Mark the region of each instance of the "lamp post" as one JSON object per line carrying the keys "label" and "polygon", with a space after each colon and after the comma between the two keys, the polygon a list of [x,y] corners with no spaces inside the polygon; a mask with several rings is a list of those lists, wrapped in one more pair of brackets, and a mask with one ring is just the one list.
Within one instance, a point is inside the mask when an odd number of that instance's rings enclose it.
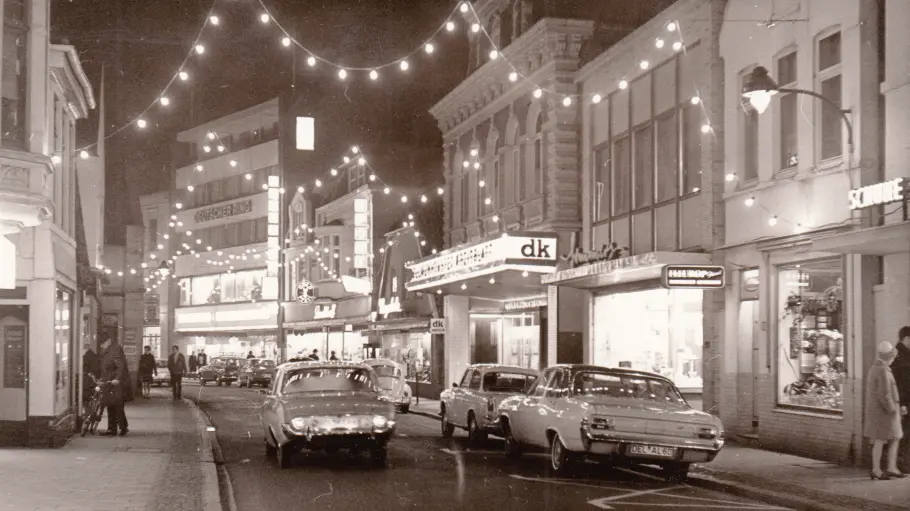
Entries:
{"label": "lamp post", "polygon": [[762,114],[768,107],[773,96],[779,93],[791,93],[808,95],[820,100],[828,106],[834,108],[840,113],[848,132],[848,157],[852,159],[854,151],[854,131],[852,122],[849,116],[851,110],[842,108],[832,100],[814,91],[795,88],[781,88],[769,75],[768,71],[765,67],[759,66],[752,71],[742,89],[742,96],[747,99],[758,114]]}
{"label": "lamp post", "polygon": [[170,265],[169,264],[167,260],[163,260],[159,266],[158,270],[157,270],[160,275],[165,278],[169,276],[171,271]]}

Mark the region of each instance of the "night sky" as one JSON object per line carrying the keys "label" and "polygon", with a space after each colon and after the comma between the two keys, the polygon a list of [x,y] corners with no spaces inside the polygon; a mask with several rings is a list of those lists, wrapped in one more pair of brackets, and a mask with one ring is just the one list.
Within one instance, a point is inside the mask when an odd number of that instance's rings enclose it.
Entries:
{"label": "night sky", "polygon": [[[411,68],[406,74],[393,67],[384,71],[379,81],[371,82],[365,73],[353,74],[343,83],[324,65],[311,69],[304,63],[308,54],[282,47],[280,30],[272,24],[265,26],[258,19],[261,9],[257,0],[215,0],[214,12],[220,17],[220,26],[207,28],[201,40],[206,48],[204,55],[191,57],[186,68],[192,74],[188,83],[177,82],[168,92],[171,107],[154,106],[145,116],[151,126],[141,132],[131,125],[107,141],[107,243],[122,243],[124,219],[139,224],[138,195],[167,189],[171,147],[178,131],[275,97],[293,84],[317,114],[316,160],[325,170],[338,163],[345,150],[354,143],[366,148],[368,158],[388,147],[400,154],[411,153],[408,164],[383,169],[378,153],[370,157],[380,177],[392,184],[423,186],[441,181],[441,135],[427,110],[465,77],[467,45],[464,32],[443,33],[434,40],[437,50],[431,58],[419,53],[410,59]],[[212,0],[52,0],[52,42],[74,44],[98,95],[102,66],[105,74],[107,135],[128,123],[156,99],[192,46],[193,40],[212,4]],[[300,42],[327,59],[356,67],[368,67],[393,60],[416,48],[440,26],[456,4],[453,0],[330,0],[326,1],[270,0],[265,3],[281,24],[295,31]],[[80,143],[84,145],[95,142],[98,122],[97,112],[79,125]]]}

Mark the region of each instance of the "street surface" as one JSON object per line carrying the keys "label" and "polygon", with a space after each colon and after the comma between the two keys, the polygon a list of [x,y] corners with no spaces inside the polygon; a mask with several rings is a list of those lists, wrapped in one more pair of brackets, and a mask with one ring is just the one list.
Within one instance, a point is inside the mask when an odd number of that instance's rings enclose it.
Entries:
{"label": "street surface", "polygon": [[441,439],[438,420],[411,414],[399,415],[397,435],[390,444],[388,467],[379,469],[371,465],[366,455],[358,459],[343,451],[335,457],[305,452],[299,456],[292,468],[279,471],[275,462],[265,456],[257,408],[261,398],[256,389],[202,387],[191,382],[185,385],[184,396],[195,400],[214,423],[239,510],[360,509],[390,510],[431,508],[435,511],[462,509],[522,510],[527,509],[550,510],[616,509],[769,510],[782,508],[685,485],[671,485],[650,474],[621,470],[605,470],[591,463],[571,478],[553,478],[548,475],[548,461],[545,455],[526,455],[518,462],[508,462],[501,453],[501,443],[494,438],[479,449],[468,449],[466,435],[458,430],[452,440]]}

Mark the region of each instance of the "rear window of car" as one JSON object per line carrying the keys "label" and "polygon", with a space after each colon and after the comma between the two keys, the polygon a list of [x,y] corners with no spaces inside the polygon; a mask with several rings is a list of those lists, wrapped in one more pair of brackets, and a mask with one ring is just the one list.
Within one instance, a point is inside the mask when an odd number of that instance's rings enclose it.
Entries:
{"label": "rear window of car", "polygon": [[307,367],[288,371],[283,379],[281,390],[283,394],[293,394],[327,392],[377,392],[377,384],[374,374],[369,370],[358,368],[319,367],[311,368]]}
{"label": "rear window of car", "polygon": [[576,374],[573,383],[572,394],[586,396],[600,396],[649,401],[657,401],[679,403],[686,403],[674,385],[664,380],[643,376],[604,372],[583,371]]}
{"label": "rear window of car", "polygon": [[376,365],[372,367],[374,371],[378,377],[389,377],[393,378],[398,376],[401,372],[399,368],[389,365]]}
{"label": "rear window of car", "polygon": [[527,374],[502,371],[486,372],[482,379],[483,390],[491,392],[499,392],[522,393],[526,392],[536,379],[536,376]]}

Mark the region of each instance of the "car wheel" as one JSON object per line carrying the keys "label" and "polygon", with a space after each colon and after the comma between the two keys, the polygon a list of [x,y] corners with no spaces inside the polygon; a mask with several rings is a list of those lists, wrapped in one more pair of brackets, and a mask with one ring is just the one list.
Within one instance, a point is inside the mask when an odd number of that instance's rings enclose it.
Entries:
{"label": "car wheel", "polygon": [[289,445],[282,446],[278,446],[276,449],[276,458],[279,469],[286,469],[290,467],[292,463],[292,459],[293,453]]}
{"label": "car wheel", "polygon": [[669,463],[663,467],[665,477],[668,483],[673,484],[685,484],[687,480],[690,464],[686,463]]}
{"label": "car wheel", "polygon": [[244,387],[244,383],[242,381],[238,380],[238,386],[239,388],[243,388]]}
{"label": "car wheel", "polygon": [[487,439],[487,435],[485,432],[481,431],[477,423],[476,418],[473,412],[471,412],[468,417],[468,435],[470,442],[477,444],[485,442]]}
{"label": "car wheel", "polygon": [[265,451],[266,456],[269,458],[273,457],[276,455],[277,451],[276,447],[270,444],[267,439],[264,439]]}
{"label": "car wheel", "polygon": [[376,446],[371,449],[371,460],[378,466],[385,466],[387,461],[388,455],[388,450],[386,444],[381,446]]}
{"label": "car wheel", "polygon": [[403,406],[402,406],[400,411],[402,414],[406,414],[409,413],[409,405],[405,405]]}
{"label": "car wheel", "polygon": [[510,459],[516,459],[520,457],[522,453],[521,447],[519,443],[515,438],[512,433],[509,422],[505,421],[503,423],[504,447],[506,457]]}
{"label": "car wheel", "polygon": [[556,474],[564,474],[569,471],[572,461],[572,456],[569,450],[566,448],[558,434],[554,433],[551,441],[550,452],[550,469]]}
{"label": "car wheel", "polygon": [[441,415],[441,433],[443,438],[452,438],[455,428],[452,424],[448,422],[447,418],[446,409],[443,407]]}

